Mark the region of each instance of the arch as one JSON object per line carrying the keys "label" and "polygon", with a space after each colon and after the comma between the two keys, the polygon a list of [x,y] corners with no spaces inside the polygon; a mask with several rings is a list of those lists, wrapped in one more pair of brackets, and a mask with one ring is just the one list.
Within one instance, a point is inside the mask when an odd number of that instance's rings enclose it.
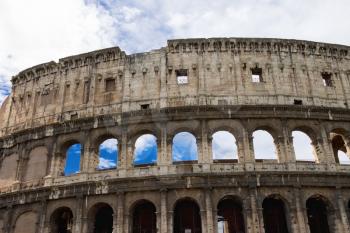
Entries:
{"label": "arch", "polygon": [[15,223],[14,230],[13,232],[16,233],[24,233],[22,232],[31,233],[36,233],[37,219],[38,221],[37,213],[33,211],[27,211],[18,216]]}
{"label": "arch", "polygon": [[136,202],[133,206],[132,211],[132,233],[155,233],[157,232],[156,215],[156,209],[155,205],[151,202],[147,200],[141,200]]}
{"label": "arch", "polygon": [[277,160],[278,158],[276,150],[276,147],[274,143],[274,139],[270,133],[268,131],[259,129],[259,130],[254,131],[252,135],[253,136],[253,140],[254,154],[256,160],[269,159]]}
{"label": "arch", "polygon": [[134,165],[153,164],[157,163],[157,153],[158,149],[157,142],[157,138],[152,134],[144,134],[140,136],[139,136],[135,142],[134,153],[134,162],[133,160]]}
{"label": "arch", "polygon": [[72,143],[71,145],[67,147],[66,154],[65,164],[64,171],[64,175],[70,175],[76,173],[77,173],[80,171],[80,167],[82,151],[82,145],[79,143]]}
{"label": "arch", "polygon": [[6,186],[10,185],[15,182],[16,178],[16,173],[18,164],[18,160],[19,158],[18,154],[12,154],[5,157],[4,157],[1,163],[0,174],[0,186]]}
{"label": "arch", "polygon": [[194,233],[201,233],[202,231],[201,220],[200,209],[198,204],[193,200],[189,198],[184,198],[177,201],[174,208],[173,231],[173,232],[180,233],[187,233],[186,229],[187,230],[192,230],[189,232]]}
{"label": "arch", "polygon": [[315,149],[312,143],[312,141],[308,134],[304,133],[304,132],[299,130],[296,130],[292,131],[293,142],[293,146],[295,154],[295,159],[298,161],[317,161],[317,157]]}
{"label": "arch", "polygon": [[265,233],[287,233],[289,232],[286,217],[286,208],[285,204],[282,199],[280,199],[275,196],[270,196],[266,198],[265,198],[262,204],[263,212],[263,217],[264,223]]}
{"label": "arch", "polygon": [[24,176],[24,181],[34,180],[36,179],[40,179],[47,175],[47,170],[48,152],[47,148],[44,146],[39,146],[32,149],[29,154],[29,158],[27,164],[27,165]]}
{"label": "arch", "polygon": [[108,138],[104,140],[103,140],[99,146],[99,160],[98,167],[96,168],[103,170],[103,169],[107,169],[116,168],[117,166],[118,157],[119,151],[118,140],[115,138]]}
{"label": "arch", "polygon": [[323,197],[319,196],[313,196],[306,200],[307,215],[310,232],[311,233],[330,233],[329,215],[328,212],[329,208],[327,205],[327,203]]}
{"label": "arch", "polygon": [[72,233],[73,231],[73,213],[71,209],[67,207],[60,207],[53,212],[50,218],[50,225],[51,233]]}
{"label": "arch", "polygon": [[172,155],[173,161],[191,161],[198,160],[198,155],[197,144],[195,136],[191,133],[187,132],[179,132],[173,137],[172,150]]}
{"label": "arch", "polygon": [[216,131],[212,136],[212,149],[213,159],[238,159],[238,151],[237,147],[236,140],[233,134],[228,131]]}
{"label": "arch", "polygon": [[90,209],[88,213],[89,225],[88,230],[89,228],[89,233],[112,233],[113,229],[113,208],[109,205],[105,203],[98,203],[93,206]]}
{"label": "arch", "polygon": [[331,143],[334,156],[336,162],[340,164],[350,164],[350,152],[349,152],[345,142],[343,134],[341,134],[337,133],[340,131],[334,131],[330,133]]}
{"label": "arch", "polygon": [[220,200],[217,206],[217,232],[220,233],[243,233],[245,232],[245,228],[244,217],[242,211],[242,203],[238,198],[230,196],[227,196]]}

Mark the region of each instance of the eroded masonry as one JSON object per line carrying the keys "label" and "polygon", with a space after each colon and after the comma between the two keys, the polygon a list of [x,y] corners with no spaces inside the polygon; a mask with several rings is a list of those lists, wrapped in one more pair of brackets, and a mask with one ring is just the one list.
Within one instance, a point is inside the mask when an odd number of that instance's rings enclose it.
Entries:
{"label": "eroded masonry", "polygon": [[[350,157],[350,47],[346,46],[297,40],[238,38],[169,40],[166,47],[144,53],[127,55],[117,47],[64,58],[27,69],[12,78],[12,92],[2,105],[0,112],[0,233],[242,233],[348,233],[350,216],[350,165],[344,161]],[[108,139],[117,139],[117,156],[115,167],[100,170],[100,144]],[[137,140],[145,135],[151,135],[156,146],[154,159],[147,162],[135,162]],[[214,155],[215,134],[223,131],[230,135],[231,143],[236,148],[231,157],[218,157]],[[196,146],[192,150],[194,156],[182,161],[174,151],[177,137],[186,134]],[[78,171],[68,174],[65,169],[69,164],[66,152],[74,145],[78,145],[79,160]],[[256,135],[257,130],[264,133],[263,141],[270,140],[271,157],[258,156],[258,148],[261,142]],[[312,155],[306,159],[299,149],[300,143],[311,148]],[[297,132],[306,139],[297,144],[296,137]]]}

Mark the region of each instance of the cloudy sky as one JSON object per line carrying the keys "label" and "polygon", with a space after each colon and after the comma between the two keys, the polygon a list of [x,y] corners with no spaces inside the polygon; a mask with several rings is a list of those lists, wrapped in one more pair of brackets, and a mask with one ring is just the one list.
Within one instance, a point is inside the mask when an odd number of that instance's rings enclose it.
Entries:
{"label": "cloudy sky", "polygon": [[209,0],[63,0],[0,0],[0,103],[10,92],[10,79],[20,71],[35,65],[64,57],[107,47],[118,46],[128,54],[145,51],[165,46],[167,39],[176,38],[199,37],[271,37],[301,39],[343,44],[350,45],[350,18],[349,14],[350,0]]}

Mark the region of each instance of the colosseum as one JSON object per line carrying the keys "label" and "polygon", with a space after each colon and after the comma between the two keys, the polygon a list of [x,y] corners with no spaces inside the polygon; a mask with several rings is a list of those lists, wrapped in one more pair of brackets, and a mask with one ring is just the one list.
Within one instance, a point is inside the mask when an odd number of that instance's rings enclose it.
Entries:
{"label": "colosseum", "polygon": [[[128,55],[117,47],[104,49],[41,64],[25,70],[12,78],[12,92],[0,108],[0,233],[239,233],[350,233],[350,46],[296,40],[251,38],[170,39],[165,47],[147,52]],[[115,139],[114,167],[101,167],[101,146],[104,141]],[[155,146],[152,160],[137,160],[136,156],[150,155],[148,150],[139,150],[139,139],[145,136],[152,139]],[[227,156],[221,156],[214,152],[222,143],[234,149]],[[72,173],[66,169],[76,161],[78,169]],[[74,160],[68,159],[71,147],[76,147]],[[186,143],[179,149],[178,143],[181,136]],[[224,139],[216,137],[219,132],[229,136]]]}

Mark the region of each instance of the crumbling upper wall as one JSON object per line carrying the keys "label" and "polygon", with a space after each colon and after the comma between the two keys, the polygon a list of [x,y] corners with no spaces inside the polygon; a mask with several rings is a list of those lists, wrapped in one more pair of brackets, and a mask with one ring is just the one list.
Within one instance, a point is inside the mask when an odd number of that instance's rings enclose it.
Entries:
{"label": "crumbling upper wall", "polygon": [[[0,125],[2,136],[12,132],[77,118],[92,117],[111,113],[116,114],[147,108],[154,109],[194,105],[292,105],[296,104],[340,108],[348,108],[350,103],[350,55],[348,46],[294,40],[248,38],[202,38],[190,39],[169,40],[167,47],[144,53],[127,55],[117,47],[100,50],[60,59],[58,63],[54,62],[45,63],[22,71],[12,79],[13,86],[11,95],[3,110],[3,121]],[[251,79],[256,69],[261,74],[257,83]],[[187,76],[187,83],[179,83],[178,76]],[[329,76],[330,80],[324,81],[323,73]]]}

